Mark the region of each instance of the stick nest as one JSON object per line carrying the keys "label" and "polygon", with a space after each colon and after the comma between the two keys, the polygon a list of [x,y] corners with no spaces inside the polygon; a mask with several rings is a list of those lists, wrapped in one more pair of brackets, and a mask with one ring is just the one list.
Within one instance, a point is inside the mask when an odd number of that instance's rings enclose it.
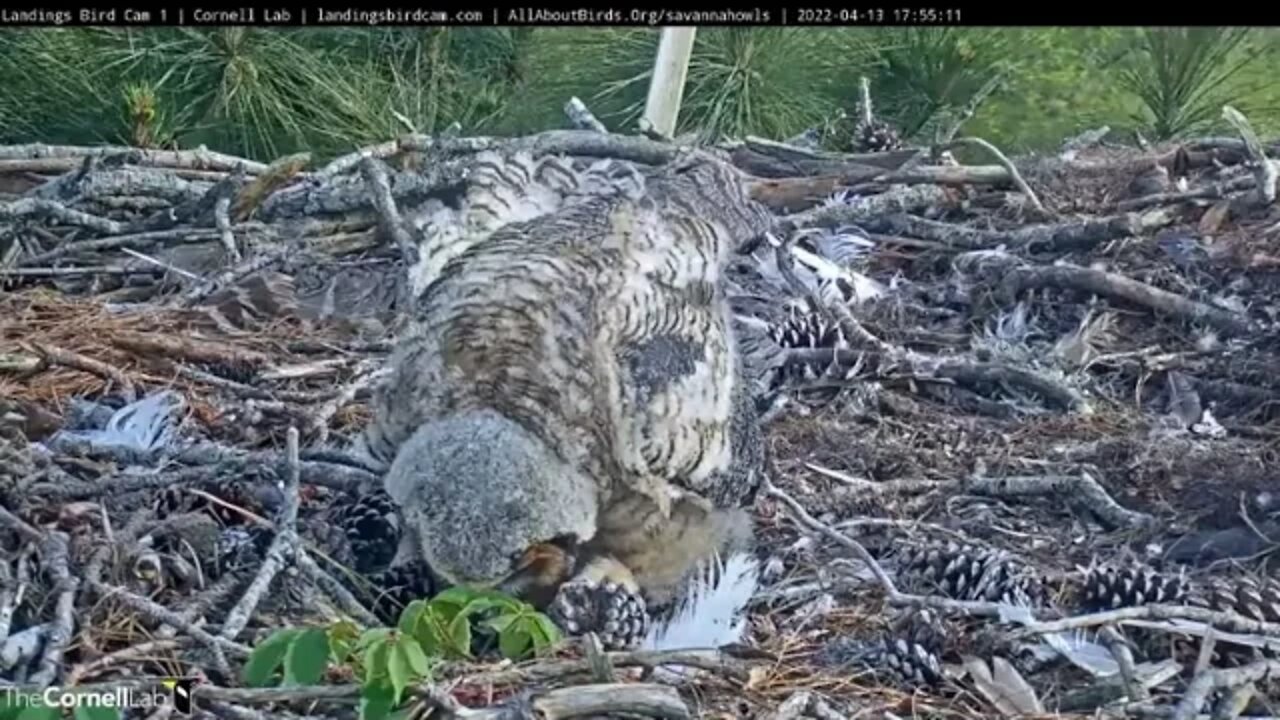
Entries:
{"label": "stick nest", "polygon": [[[768,330],[770,359],[757,379],[775,473],[757,505],[762,575],[741,644],[715,651],[594,655],[573,642],[528,663],[449,665],[435,684],[412,690],[417,703],[448,715],[634,713],[679,717],[990,717],[998,713],[1187,717],[1216,702],[1274,715],[1280,614],[1272,553],[1280,540],[1280,333],[1280,212],[1256,193],[1259,147],[1220,137],[1145,151],[1097,143],[1062,157],[1007,158],[980,140],[954,140],[997,154],[992,165],[933,165],[916,149],[842,156],[754,138],[710,151],[743,168],[757,198],[778,212],[777,247],[757,246],[729,272],[736,311]],[[0,567],[0,624],[6,680],[21,686],[147,684],[162,676],[203,676],[198,702],[223,717],[352,717],[356,687],[337,677],[324,687],[264,691],[238,687],[238,670],[252,644],[272,627],[350,617],[372,622],[366,597],[353,592],[326,520],[373,471],[330,456],[361,429],[403,301],[404,213],[456,199],[475,151],[505,148],[656,165],[682,152],[663,140],[612,135],[593,128],[514,138],[401,138],[309,170],[305,156],[264,165],[208,152],[30,146],[0,148],[5,176],[22,187],[0,205],[0,465],[5,561]],[[174,436],[159,455],[70,441],[65,433],[103,427],[117,409],[165,390],[178,399]],[[1093,670],[1063,647],[1101,649]]]}

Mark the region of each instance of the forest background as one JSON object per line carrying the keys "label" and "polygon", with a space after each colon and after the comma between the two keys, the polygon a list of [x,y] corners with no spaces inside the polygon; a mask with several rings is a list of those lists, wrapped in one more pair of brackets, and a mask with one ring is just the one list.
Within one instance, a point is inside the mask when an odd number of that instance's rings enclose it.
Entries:
{"label": "forest background", "polygon": [[[632,133],[642,112],[659,32],[649,28],[340,28],[283,30],[241,28],[41,28],[5,31],[0,38],[0,142],[123,143],[149,148],[200,145],[265,161],[303,150],[322,158],[407,133],[518,134],[565,126],[563,103],[576,95],[612,130]],[[744,28],[699,28],[678,129],[715,140],[755,135],[783,140],[813,127],[829,150],[847,149],[858,107],[860,77],[869,77],[875,115],[894,124],[905,137],[922,143],[982,97],[964,133],[984,137],[1011,152],[1054,151],[1065,137],[1106,125],[1114,139],[1158,142],[1220,130],[1222,104],[1230,103],[1247,114],[1264,138],[1280,133],[1280,30],[1242,28]]]}

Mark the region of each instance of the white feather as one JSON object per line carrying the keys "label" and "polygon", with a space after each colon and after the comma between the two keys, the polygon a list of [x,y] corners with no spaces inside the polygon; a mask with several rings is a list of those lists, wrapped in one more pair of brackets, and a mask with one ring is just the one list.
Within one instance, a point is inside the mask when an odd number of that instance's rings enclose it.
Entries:
{"label": "white feather", "polygon": [[1044,644],[1078,667],[1097,677],[1107,677],[1115,675],[1119,672],[1119,667],[1108,648],[1085,638],[1082,633],[1050,633],[1043,636]]}
{"label": "white feather", "polygon": [[642,647],[649,650],[704,649],[720,647],[740,641],[746,625],[746,609],[758,586],[760,571],[759,563],[754,556],[746,553],[732,555],[724,564],[717,558],[706,564],[699,577],[693,580],[686,590],[669,620],[651,627]]}
{"label": "white feather", "polygon": [[859,303],[882,296],[885,292],[884,286],[875,280],[859,273],[844,269],[832,262],[798,247],[792,246],[791,251],[798,261],[810,269],[825,282],[833,282],[842,279],[852,288],[853,296],[850,301]]}
{"label": "white feather", "polygon": [[107,423],[105,428],[76,431],[60,431],[58,435],[77,438],[101,446],[129,448],[138,452],[149,453],[158,451],[169,445],[175,438],[178,416],[187,406],[182,396],[172,391],[165,390],[154,393],[123,407],[115,412]]}
{"label": "white feather", "polygon": [[855,226],[841,226],[831,230],[815,231],[807,234],[808,241],[814,245],[820,255],[843,267],[847,267],[856,261],[866,256],[868,252],[876,247],[876,243],[865,236],[863,232]]}

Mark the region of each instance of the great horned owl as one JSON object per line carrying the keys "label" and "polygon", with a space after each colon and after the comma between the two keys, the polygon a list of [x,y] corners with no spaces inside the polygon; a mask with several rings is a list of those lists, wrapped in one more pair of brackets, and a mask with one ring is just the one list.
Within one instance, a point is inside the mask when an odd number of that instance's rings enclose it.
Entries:
{"label": "great horned owl", "polygon": [[448,262],[499,228],[509,224],[546,216],[580,200],[619,191],[638,193],[644,181],[631,166],[608,160],[597,161],[581,171],[566,159],[550,155],[535,160],[528,151],[507,155],[492,151],[478,153],[468,167],[465,192],[457,208],[438,201],[430,201],[406,214],[406,220],[419,236],[418,262],[407,270],[414,297],[434,281]]}
{"label": "great horned owl", "polygon": [[[447,583],[496,587],[545,605],[569,631],[596,630],[611,647],[633,645],[646,630],[643,622],[618,625],[619,611],[640,609],[641,617],[670,606],[683,581],[707,561],[742,548],[751,538],[748,503],[763,471],[762,444],[750,393],[746,390],[720,275],[732,251],[771,226],[769,211],[751,200],[735,169],[698,155],[601,190],[585,190],[578,173],[552,212],[476,233],[461,232],[463,248],[448,249],[416,301],[413,318],[392,355],[390,375],[373,401],[374,417],[363,438],[367,452],[390,466],[383,485],[405,516],[400,562],[423,561]],[[563,160],[508,158],[490,172],[505,182],[550,177],[566,168]]]}

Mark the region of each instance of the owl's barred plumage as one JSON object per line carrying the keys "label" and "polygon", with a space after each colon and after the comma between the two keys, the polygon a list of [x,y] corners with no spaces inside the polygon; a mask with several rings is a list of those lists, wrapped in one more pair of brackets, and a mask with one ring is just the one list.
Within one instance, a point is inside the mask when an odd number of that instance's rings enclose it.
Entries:
{"label": "owl's barred plumage", "polygon": [[473,175],[484,189],[469,191],[460,242],[433,252],[437,260],[413,309],[413,319],[392,355],[391,374],[374,400],[374,418],[364,438],[368,451],[391,466],[384,483],[406,515],[407,553],[417,554],[448,582],[544,590],[558,585],[572,569],[553,562],[556,577],[523,577],[520,559],[533,547],[564,546],[579,562],[642,594],[651,606],[669,604],[681,582],[701,562],[749,543],[750,522],[742,507],[753,494],[764,461],[752,400],[744,382],[720,275],[733,251],[772,226],[770,213],[750,199],[735,169],[696,155],[651,172],[626,175],[603,163],[580,172],[563,159],[526,157],[487,157]]}
{"label": "owl's barred plumage", "polygon": [[548,215],[567,205],[624,187],[638,190],[641,181],[630,167],[605,159],[579,172],[567,159],[554,156],[535,158],[527,152],[506,155],[490,151],[478,154],[469,167],[466,191],[459,209],[436,205],[410,215],[409,222],[424,236],[419,248],[419,262],[408,271],[415,296],[435,280],[448,262],[504,225],[527,221]]}

